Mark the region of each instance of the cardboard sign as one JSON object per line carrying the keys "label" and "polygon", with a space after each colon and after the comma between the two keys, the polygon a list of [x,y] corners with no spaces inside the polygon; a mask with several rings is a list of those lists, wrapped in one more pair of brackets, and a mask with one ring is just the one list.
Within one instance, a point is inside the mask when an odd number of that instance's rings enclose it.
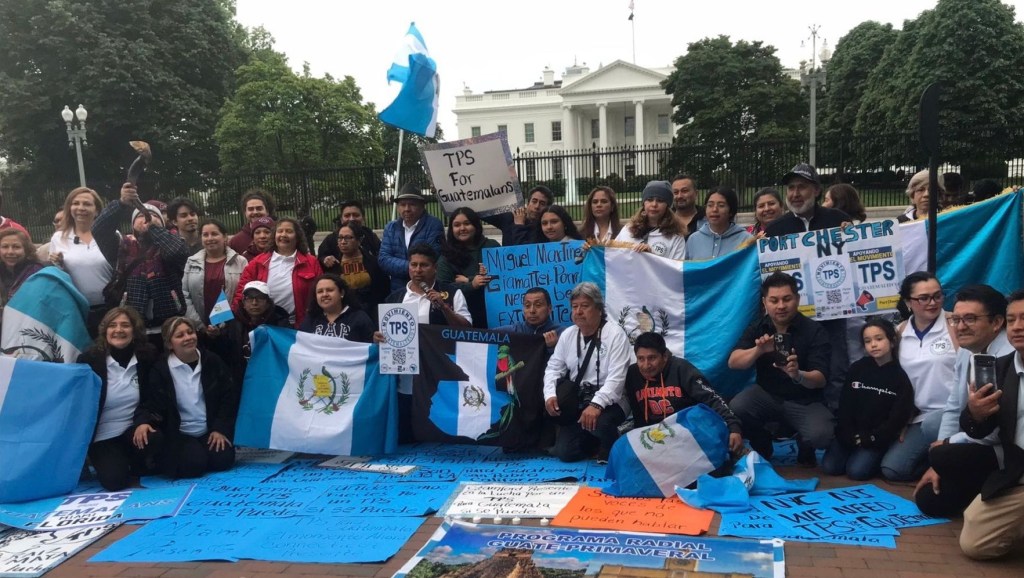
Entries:
{"label": "cardboard sign", "polygon": [[459,207],[469,207],[482,217],[509,212],[523,204],[522,192],[505,133],[501,132],[455,141],[424,146],[421,150],[423,161],[445,213],[449,215]]}
{"label": "cardboard sign", "polygon": [[579,489],[579,486],[566,484],[476,484],[464,483],[459,488],[438,512],[437,516],[474,516],[512,518],[552,518],[566,506]]}
{"label": "cardboard sign", "polygon": [[0,532],[0,577],[37,577],[43,575],[114,529],[119,524],[109,524],[76,529],[45,531],[40,532],[10,529]]}
{"label": "cardboard sign", "polygon": [[669,533],[674,534],[699,535],[709,530],[714,511],[697,509],[686,505],[676,497],[666,498],[619,498],[606,495],[596,488],[585,487],[580,490],[552,521],[552,525],[562,527],[590,529]]}
{"label": "cardboard sign", "polygon": [[759,266],[762,280],[772,273],[780,271],[793,276],[797,281],[801,299],[800,312],[809,317],[822,320],[869,315],[894,310],[899,300],[899,285],[905,275],[900,230],[893,219],[821,230],[811,231],[761,239],[757,241]]}

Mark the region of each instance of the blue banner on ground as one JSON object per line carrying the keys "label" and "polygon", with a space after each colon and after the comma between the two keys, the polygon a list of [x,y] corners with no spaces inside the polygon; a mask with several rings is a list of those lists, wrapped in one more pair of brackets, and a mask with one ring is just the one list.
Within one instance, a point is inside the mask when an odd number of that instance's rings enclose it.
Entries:
{"label": "blue banner on ground", "polygon": [[0,504],[0,524],[30,530],[43,531],[78,528],[137,520],[146,520],[174,516],[187,500],[192,488],[188,486],[162,489],[133,489],[115,492],[80,494],[16,504]]}

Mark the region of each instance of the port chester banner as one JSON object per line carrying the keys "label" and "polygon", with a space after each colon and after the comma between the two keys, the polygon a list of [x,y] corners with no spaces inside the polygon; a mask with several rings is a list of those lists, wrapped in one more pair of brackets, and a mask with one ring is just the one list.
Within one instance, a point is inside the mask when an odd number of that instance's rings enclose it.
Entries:
{"label": "port chester banner", "polygon": [[886,220],[760,239],[756,242],[758,254],[759,270],[762,280],[774,272],[787,273],[796,279],[801,299],[799,312],[817,320],[823,320],[870,315],[895,310],[899,299],[899,286],[905,275],[900,229],[894,220]]}
{"label": "port chester banner", "polygon": [[500,132],[457,141],[424,146],[421,150],[421,156],[446,215],[461,207],[469,207],[482,217],[509,212],[523,205],[523,195],[509,147],[506,133]]}

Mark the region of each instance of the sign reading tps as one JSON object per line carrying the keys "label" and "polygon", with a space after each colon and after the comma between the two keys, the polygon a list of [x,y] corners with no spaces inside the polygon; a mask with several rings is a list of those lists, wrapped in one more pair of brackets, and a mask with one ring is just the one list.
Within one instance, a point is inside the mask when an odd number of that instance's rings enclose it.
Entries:
{"label": "sign reading tps", "polygon": [[523,204],[523,196],[505,133],[494,133],[478,137],[422,147],[421,155],[444,211],[449,215],[459,207],[470,207],[482,217],[509,212]]}

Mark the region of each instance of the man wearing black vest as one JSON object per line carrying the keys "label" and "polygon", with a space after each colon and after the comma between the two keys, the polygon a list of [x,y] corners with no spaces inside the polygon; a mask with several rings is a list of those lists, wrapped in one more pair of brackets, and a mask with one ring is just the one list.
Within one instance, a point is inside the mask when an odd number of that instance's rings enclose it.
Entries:
{"label": "man wearing black vest", "polygon": [[1024,426],[1024,404],[1021,399],[1021,387],[1024,382],[1024,290],[1017,290],[1009,296],[1006,315],[1007,337],[1015,352],[998,359],[996,363],[996,384],[972,384],[969,389],[967,406],[961,414],[960,426],[973,439],[982,439],[998,428],[1004,458],[1002,467],[989,475],[983,484],[980,495],[973,500],[964,513],[963,529],[960,538],[961,548],[968,557],[976,559],[990,559],[1004,556],[1024,540]]}
{"label": "man wearing black vest", "polygon": [[[422,243],[412,246],[409,250],[408,274],[410,279],[406,286],[393,292],[385,299],[385,303],[396,304],[400,303],[415,305],[419,323],[468,327],[472,326],[472,319],[464,296],[460,290],[451,285],[438,283],[436,279],[438,254],[430,245]],[[399,443],[413,442],[411,419],[413,375],[400,375],[398,381]],[[384,337],[377,331],[374,338],[380,342]]]}

